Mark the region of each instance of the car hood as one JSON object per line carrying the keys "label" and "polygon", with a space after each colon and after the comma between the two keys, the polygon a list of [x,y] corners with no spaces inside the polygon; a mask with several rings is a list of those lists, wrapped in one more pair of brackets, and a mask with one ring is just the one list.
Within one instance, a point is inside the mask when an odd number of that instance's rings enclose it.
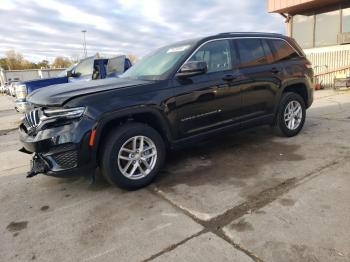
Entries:
{"label": "car hood", "polygon": [[58,76],[54,77],[50,77],[46,78],[35,79],[19,82],[22,84],[27,84],[25,85],[32,84],[48,81],[57,79],[68,78],[65,76]]}
{"label": "car hood", "polygon": [[53,85],[39,89],[28,95],[27,101],[33,104],[43,106],[62,106],[66,102],[71,99],[76,97],[94,93],[117,89],[125,88],[142,85],[149,84],[150,81],[143,80],[139,80],[123,78],[109,78],[107,79],[98,80],[90,81],[85,81],[70,83],[65,84]]}
{"label": "car hood", "polygon": [[46,86],[52,84],[54,84],[67,83],[68,79],[66,76],[62,76],[64,77],[52,77],[48,78],[36,79],[22,82],[19,84],[24,84],[28,87],[41,87]]}

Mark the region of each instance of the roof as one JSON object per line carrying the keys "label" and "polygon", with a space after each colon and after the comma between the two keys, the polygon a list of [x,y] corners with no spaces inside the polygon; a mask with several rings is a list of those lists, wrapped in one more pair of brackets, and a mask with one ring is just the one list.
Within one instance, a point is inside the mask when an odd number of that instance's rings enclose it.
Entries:
{"label": "roof", "polygon": [[212,40],[224,38],[245,37],[253,37],[251,36],[258,37],[266,37],[264,38],[272,37],[277,38],[275,37],[282,38],[286,38],[288,37],[281,34],[276,33],[260,32],[223,32],[225,33],[221,33],[214,35],[209,36],[190,39],[179,41],[160,48],[168,48],[173,46],[184,45],[190,45],[193,47],[195,47],[205,42]]}
{"label": "roof", "polygon": [[270,37],[287,38],[284,35],[276,33],[260,32],[223,32],[225,33],[221,33],[214,35],[206,37],[200,39],[200,42],[204,42],[209,40],[221,38],[243,37]]}
{"label": "roof", "polygon": [[270,37],[274,37],[278,36],[279,37],[283,37],[283,35],[282,34],[266,32],[223,32],[225,33],[220,33],[214,36],[221,36],[219,37],[226,36],[230,36],[228,37],[237,36],[243,37],[246,36],[253,36]]}
{"label": "roof", "polygon": [[348,0],[268,0],[267,5],[268,12],[279,13],[287,13],[292,15],[304,12],[306,11],[310,11],[322,8],[331,5],[348,2]]}

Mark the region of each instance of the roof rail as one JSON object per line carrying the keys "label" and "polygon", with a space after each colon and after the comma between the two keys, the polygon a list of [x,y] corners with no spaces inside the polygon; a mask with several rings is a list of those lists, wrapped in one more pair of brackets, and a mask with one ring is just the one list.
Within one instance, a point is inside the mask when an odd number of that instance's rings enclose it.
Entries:
{"label": "roof rail", "polygon": [[277,35],[281,36],[283,34],[278,33],[274,33],[262,32],[222,32],[224,33],[220,33],[216,35],[223,35],[232,34],[230,35],[239,34],[259,34],[264,35],[262,34],[271,35]]}

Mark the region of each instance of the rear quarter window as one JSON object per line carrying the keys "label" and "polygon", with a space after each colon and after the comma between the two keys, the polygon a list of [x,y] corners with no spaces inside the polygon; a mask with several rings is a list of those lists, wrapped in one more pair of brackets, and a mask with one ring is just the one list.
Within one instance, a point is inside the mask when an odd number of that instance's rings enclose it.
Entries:
{"label": "rear quarter window", "polygon": [[299,55],[294,48],[293,48],[287,43],[285,41],[276,39],[277,40],[270,40],[272,46],[274,50],[274,54],[276,59],[276,61],[281,61],[300,57]]}

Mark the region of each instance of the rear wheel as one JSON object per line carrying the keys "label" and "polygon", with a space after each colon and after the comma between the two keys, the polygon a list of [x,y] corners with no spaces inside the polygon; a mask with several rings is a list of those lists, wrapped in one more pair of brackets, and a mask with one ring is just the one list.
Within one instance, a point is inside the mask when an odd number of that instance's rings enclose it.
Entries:
{"label": "rear wheel", "polygon": [[275,127],[278,133],[283,136],[291,137],[296,135],[300,132],[303,127],[305,121],[306,113],[306,109],[305,104],[303,98],[299,95],[295,93],[288,92],[283,94],[277,116]]}
{"label": "rear wheel", "polygon": [[110,183],[126,189],[137,189],[148,185],[155,178],[164,162],[165,156],[165,148],[163,140],[156,130],[147,125],[139,123],[129,123],[111,131],[104,141],[103,146],[100,164],[102,173],[106,180]]}

